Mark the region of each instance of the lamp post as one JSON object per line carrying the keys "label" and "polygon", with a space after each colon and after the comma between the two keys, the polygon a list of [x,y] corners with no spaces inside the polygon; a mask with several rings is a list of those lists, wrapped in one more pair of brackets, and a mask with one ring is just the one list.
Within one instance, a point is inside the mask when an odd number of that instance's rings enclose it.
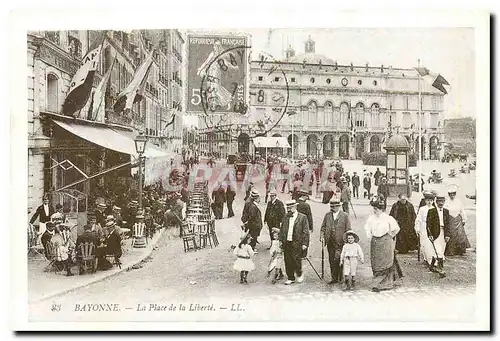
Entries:
{"label": "lamp post", "polygon": [[135,143],[136,152],[138,153],[139,157],[139,199],[138,201],[139,205],[139,209],[142,210],[142,172],[143,154],[144,154],[147,141],[147,137],[142,133],[141,131],[134,141]]}

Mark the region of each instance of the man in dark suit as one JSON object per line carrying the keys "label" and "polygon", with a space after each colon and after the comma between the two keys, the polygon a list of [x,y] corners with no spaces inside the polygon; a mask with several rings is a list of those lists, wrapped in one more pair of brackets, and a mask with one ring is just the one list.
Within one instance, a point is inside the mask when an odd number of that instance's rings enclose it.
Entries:
{"label": "man in dark suit", "polygon": [[99,258],[97,248],[100,244],[98,237],[96,232],[92,231],[93,226],[91,224],[87,224],[84,226],[84,230],[83,234],[77,237],[76,246],[77,257],[79,258],[81,257],[80,246],[81,244],[88,243],[92,243],[94,246],[94,250],[97,257]]}
{"label": "man in dark suit", "polygon": [[344,243],[343,236],[345,232],[351,230],[351,225],[349,217],[347,213],[341,210],[341,202],[333,198],[330,202],[330,212],[326,213],[321,226],[320,239],[322,245],[326,245],[328,250],[330,267],[332,279],[328,284],[333,284],[338,283],[342,276],[340,269],[340,257],[342,249]]}
{"label": "man in dark suit", "polygon": [[30,221],[30,224],[32,224],[37,220],[35,219],[39,218],[40,227],[39,228],[39,233],[42,234],[45,232],[46,227],[46,223],[50,221],[50,218],[55,212],[54,208],[49,204],[49,199],[46,195],[43,199],[43,204],[38,207],[35,212]]}
{"label": "man in dark suit", "polygon": [[105,211],[107,207],[104,203],[99,203],[94,213],[97,223],[102,227],[104,227],[106,222],[106,216]]}
{"label": "man in dark suit", "polygon": [[435,249],[436,257],[432,259],[430,266],[430,270],[438,273],[441,277],[445,277],[445,273],[443,269],[444,265],[444,255],[446,244],[450,240],[450,235],[449,231],[450,227],[450,220],[449,209],[444,208],[445,198],[446,197],[437,195],[436,198],[436,203],[437,207],[430,208],[427,214],[427,235],[432,244]]}
{"label": "man in dark suit", "polygon": [[46,229],[42,235],[41,238],[41,242],[44,249],[45,254],[46,258],[48,258],[48,254],[47,243],[51,240],[55,233],[55,224],[52,222],[48,221],[45,225],[46,225]]}
{"label": "man in dark suit", "polygon": [[353,197],[358,198],[359,198],[359,193],[360,179],[356,172],[354,172],[353,176],[351,180],[352,180],[353,193]]}
{"label": "man in dark suit", "polygon": [[230,218],[234,216],[233,205],[232,207],[236,194],[236,193],[235,189],[233,189],[231,184],[228,184],[226,190],[225,194],[226,198],[226,203],[228,211],[228,218]]}
{"label": "man in dark suit", "polygon": [[308,198],[308,194],[309,193],[301,191],[303,192],[299,192],[299,197],[298,201],[297,210],[300,213],[304,214],[307,218],[309,226],[309,229],[312,234],[313,230],[313,219],[310,205],[306,202]]}
{"label": "man in dark suit", "polygon": [[257,239],[260,234],[263,225],[261,212],[256,203],[260,201],[260,195],[256,190],[252,190],[250,194],[249,200],[245,203],[242,214],[241,220],[243,223],[245,231],[249,231],[249,233],[252,237],[250,244],[255,253],[257,253],[256,248]]}
{"label": "man in dark suit", "polygon": [[302,271],[302,260],[307,254],[307,250],[309,246],[309,229],[307,217],[297,211],[297,204],[295,200],[290,200],[286,202],[287,214],[283,220],[279,238],[283,246],[285,266],[288,279],[284,284],[289,285],[295,283],[296,279],[298,283],[302,283],[304,279]]}
{"label": "man in dark suit", "polygon": [[213,192],[212,191],[213,208],[215,219],[223,219],[223,210],[224,204],[226,201],[226,191],[223,184],[221,182]]}
{"label": "man in dark suit", "polygon": [[367,194],[366,196],[364,194],[364,197],[366,197],[369,199],[371,198],[371,179],[369,175],[370,174],[365,174],[363,181],[363,186]]}
{"label": "man in dark suit", "polygon": [[269,192],[270,200],[267,205],[264,217],[264,223],[268,225],[270,239],[272,240],[272,228],[281,228],[281,223],[285,215],[285,208],[283,202],[277,199],[277,194],[275,190],[272,190]]}

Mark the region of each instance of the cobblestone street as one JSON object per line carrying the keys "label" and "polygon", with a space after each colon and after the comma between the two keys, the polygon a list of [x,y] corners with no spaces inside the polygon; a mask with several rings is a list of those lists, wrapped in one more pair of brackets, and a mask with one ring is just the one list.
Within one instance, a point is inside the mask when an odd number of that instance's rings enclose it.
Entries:
{"label": "cobblestone street", "polygon": [[[308,320],[307,307],[315,307],[315,321],[320,316],[325,319],[358,320],[362,317],[356,312],[362,309],[366,321],[406,319],[410,321],[421,321],[439,316],[451,321],[471,319],[474,315],[475,271],[476,253],[471,249],[463,256],[449,257],[445,264],[446,278],[440,279],[425,266],[422,261],[418,264],[416,252],[398,256],[404,275],[402,286],[390,292],[373,293],[368,290],[372,274],[369,259],[369,248],[363,226],[372,208],[362,199],[352,201],[358,218],[351,217],[352,227],[360,236],[360,243],[367,259],[357,277],[357,289],[353,292],[343,292],[340,287],[326,284],[330,279],[327,252],[325,248],[325,281],[320,280],[307,262],[303,261],[305,283],[286,286],[279,282],[273,285],[267,275],[269,237],[267,231],[263,229],[257,248],[259,252],[255,257],[256,270],[249,273],[249,285],[240,285],[237,272],[232,269],[234,259],[231,246],[237,244],[240,234],[240,220],[243,204],[243,193],[239,193],[235,202],[235,217],[215,221],[220,244],[217,248],[208,248],[194,252],[184,253],[177,229],[167,230],[159,241],[157,250],[137,269],[130,270],[87,287],[30,306],[30,314],[38,320],[49,320],[55,315],[43,313],[50,310],[53,303],[62,305],[61,311],[68,312],[61,318],[91,320],[97,317],[99,313],[75,313],[75,302],[90,303],[115,302],[135,308],[139,303],[171,302],[175,303],[190,302],[210,302],[220,304],[241,302],[248,312],[245,316],[246,320],[270,320],[276,313],[285,318]],[[319,226],[329,206],[310,200],[315,228],[311,237],[309,259],[317,271],[321,272],[321,247],[319,241]],[[475,247],[475,211],[468,209],[469,220],[467,233],[473,248]],[[146,319],[166,319],[165,315],[148,315]],[[182,315],[171,314],[167,319],[183,320]],[[123,314],[133,314],[132,310],[121,313],[117,320],[126,318]],[[209,320],[212,316],[196,315],[199,320]],[[233,312],[231,318],[239,319],[243,316]],[[276,307],[279,312],[272,309],[272,302],[280,302]],[[279,193],[279,199],[286,200],[288,195]],[[331,309],[331,305],[342,306],[341,310]],[[405,308],[403,312],[397,308],[404,302]],[[435,308],[425,310],[433,301]],[[258,184],[258,188],[263,194],[263,184]],[[292,309],[296,304],[300,304],[301,309]],[[190,319],[189,315],[183,315],[186,320]],[[262,201],[261,207],[264,212],[265,207]],[[258,306],[266,307],[263,312]]]}

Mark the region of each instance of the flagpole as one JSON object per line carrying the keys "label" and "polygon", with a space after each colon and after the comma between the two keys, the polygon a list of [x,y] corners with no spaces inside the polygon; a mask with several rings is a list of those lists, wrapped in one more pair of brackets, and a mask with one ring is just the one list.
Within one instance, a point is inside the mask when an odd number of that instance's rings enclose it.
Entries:
{"label": "flagpole", "polygon": [[[421,101],[421,88],[420,81],[421,77],[419,72],[417,72],[418,76],[418,113],[419,135],[418,148],[418,152],[419,158],[418,156],[419,164],[418,169],[419,175],[418,180],[419,178],[418,188],[418,192],[422,191],[421,185],[422,181],[422,144],[422,134]],[[418,69],[420,69],[420,59],[418,59]]]}

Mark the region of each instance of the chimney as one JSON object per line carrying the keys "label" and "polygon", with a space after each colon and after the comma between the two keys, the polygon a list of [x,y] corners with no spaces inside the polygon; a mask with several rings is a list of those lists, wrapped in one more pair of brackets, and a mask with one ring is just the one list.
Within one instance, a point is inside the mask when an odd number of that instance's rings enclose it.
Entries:
{"label": "chimney", "polygon": [[353,71],[353,64],[351,61],[350,66],[350,71]]}
{"label": "chimney", "polygon": [[365,66],[365,70],[367,73],[369,69],[369,65],[367,62]]}
{"label": "chimney", "polygon": [[335,61],[334,66],[335,70],[339,69],[338,68],[338,64],[337,61]]}
{"label": "chimney", "polygon": [[384,65],[381,65],[381,71],[383,74],[384,70]]}

